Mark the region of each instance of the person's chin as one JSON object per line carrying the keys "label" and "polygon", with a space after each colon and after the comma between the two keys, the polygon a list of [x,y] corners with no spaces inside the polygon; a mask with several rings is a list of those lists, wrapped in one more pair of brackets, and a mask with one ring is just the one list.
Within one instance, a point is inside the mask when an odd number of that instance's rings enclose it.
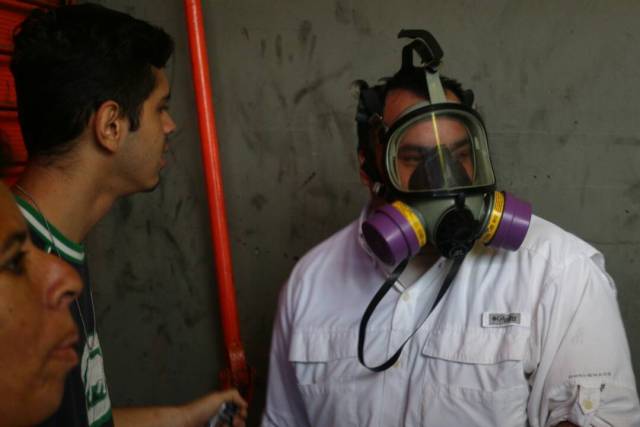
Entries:
{"label": "person's chin", "polygon": [[25,418],[30,420],[28,425],[36,425],[41,423],[54,413],[59,407],[62,402],[64,390],[65,376],[58,378],[49,380],[45,387],[41,387],[38,393],[34,393],[25,408],[29,410],[29,414]]}
{"label": "person's chin", "polygon": [[154,191],[155,190],[160,186],[161,182],[161,177],[162,176],[158,175],[154,183],[150,183],[147,187],[142,190],[141,192],[145,193],[149,193]]}
{"label": "person's chin", "polygon": [[156,190],[160,185],[160,179],[159,177],[155,184],[151,184],[140,190],[140,193],[150,193]]}

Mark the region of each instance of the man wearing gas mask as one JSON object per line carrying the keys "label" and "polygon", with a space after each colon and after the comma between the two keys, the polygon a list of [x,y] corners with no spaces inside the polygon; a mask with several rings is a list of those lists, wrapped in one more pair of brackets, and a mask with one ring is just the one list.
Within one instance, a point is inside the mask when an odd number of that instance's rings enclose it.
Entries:
{"label": "man wearing gas mask", "polygon": [[605,270],[602,254],[579,239],[531,213],[530,205],[507,192],[497,191],[484,124],[473,106],[473,94],[438,73],[443,50],[427,31],[408,30],[398,35],[412,40],[402,51],[402,68],[390,79],[372,88],[361,81],[357,117],[361,174],[373,197],[358,219],[312,250],[296,266],[282,292],[273,332],[267,400],[262,426],[621,426],[640,425],[640,409],[627,341],[616,301],[615,285]]}

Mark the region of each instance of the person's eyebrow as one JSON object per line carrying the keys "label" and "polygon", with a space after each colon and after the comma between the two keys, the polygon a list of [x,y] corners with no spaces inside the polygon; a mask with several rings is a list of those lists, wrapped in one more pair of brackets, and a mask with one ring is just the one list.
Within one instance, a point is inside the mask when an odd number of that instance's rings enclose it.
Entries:
{"label": "person's eyebrow", "polygon": [[408,143],[399,147],[398,152],[403,152],[401,153],[410,152],[415,152],[422,153],[426,152],[430,150],[430,147],[425,147],[419,144],[416,144]]}
{"label": "person's eyebrow", "polygon": [[27,231],[17,231],[12,234],[4,241],[0,247],[0,252],[3,254],[9,251],[13,246],[18,245],[22,245],[27,240],[28,236]]}
{"label": "person's eyebrow", "polygon": [[[427,153],[435,149],[435,147],[426,147],[420,144],[416,144],[408,142],[398,148],[398,153],[407,154],[411,153],[415,153],[422,154]],[[470,145],[469,137],[466,137],[446,146],[452,152]]]}
{"label": "person's eyebrow", "polygon": [[470,139],[467,135],[467,137],[463,138],[452,144],[451,145],[451,151],[455,151],[457,149],[466,146],[471,146]]}

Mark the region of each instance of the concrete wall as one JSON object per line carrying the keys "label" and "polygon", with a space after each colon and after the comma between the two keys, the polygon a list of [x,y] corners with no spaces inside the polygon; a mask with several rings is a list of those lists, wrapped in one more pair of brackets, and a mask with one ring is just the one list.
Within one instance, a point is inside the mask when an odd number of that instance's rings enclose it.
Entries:
{"label": "concrete wall", "polygon": [[[640,290],[636,284],[640,271],[640,125],[639,115],[640,3],[628,1],[604,2],[509,1],[296,1],[203,1],[216,107],[242,332],[250,362],[258,369],[253,426],[262,407],[271,327],[278,290],[296,260],[309,248],[354,218],[368,195],[359,185],[355,156],[354,101],[348,87],[355,78],[374,80],[393,73],[399,65],[401,43],[395,37],[400,28],[427,28],[437,37],[445,51],[445,72],[472,87],[489,130],[493,158],[500,185],[533,202],[536,213],[581,236],[605,253],[609,271],[618,284],[620,304],[636,365],[640,368]],[[172,140],[172,155],[158,191],[121,200],[88,241],[98,317],[114,404],[160,404],[189,400],[213,386],[224,361],[198,143],[197,126],[182,3],[177,0],[101,0],[104,4],[161,25],[176,38],[176,53],[169,70],[173,87],[172,110],[179,128]]]}

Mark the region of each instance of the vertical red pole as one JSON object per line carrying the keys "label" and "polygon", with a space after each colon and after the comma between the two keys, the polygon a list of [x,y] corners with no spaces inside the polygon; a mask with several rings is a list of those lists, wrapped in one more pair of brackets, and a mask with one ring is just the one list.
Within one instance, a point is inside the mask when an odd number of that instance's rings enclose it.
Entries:
{"label": "vertical red pole", "polygon": [[201,0],[184,0],[195,93],[201,141],[201,148],[208,199],[212,241],[214,246],[217,281],[223,333],[228,354],[230,371],[220,373],[225,386],[235,386],[250,395],[251,377],[240,338],[229,241],[217,137],[214,110],[202,13]]}

